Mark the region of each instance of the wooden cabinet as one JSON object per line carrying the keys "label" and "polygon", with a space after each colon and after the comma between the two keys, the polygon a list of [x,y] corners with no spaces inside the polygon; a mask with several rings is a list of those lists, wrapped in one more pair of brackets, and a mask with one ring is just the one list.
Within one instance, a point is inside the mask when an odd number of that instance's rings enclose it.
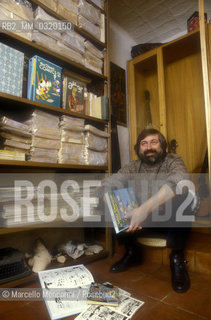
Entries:
{"label": "wooden cabinet", "polygon": [[[151,112],[152,122],[152,126],[159,129],[166,137],[169,144],[173,138],[177,141],[177,147],[176,152],[182,156],[189,171],[193,172],[198,168],[202,166],[207,146],[206,124],[204,102],[204,93],[202,75],[200,40],[200,32],[197,30],[168,43],[164,44],[133,59],[128,62],[129,111],[130,125],[130,149],[131,159],[135,159],[136,157],[133,147],[136,141],[137,136],[141,130],[145,128],[149,122],[149,107]],[[211,25],[208,25],[209,30]]]}
{"label": "wooden cabinet", "polygon": [[[106,47],[107,49],[107,43],[102,42],[97,39],[87,32],[75,26],[75,31],[82,35],[92,43],[97,48],[104,52],[104,70],[102,74],[92,70],[62,55],[54,52],[53,47],[51,50],[21,37],[17,34],[13,33],[1,33],[1,42],[23,52],[25,56],[29,58],[34,55],[38,55],[56,64],[65,69],[90,79],[92,88],[97,87],[103,95],[108,95],[108,65]],[[36,237],[40,235],[46,235],[47,242],[50,244],[51,248],[56,244],[56,241],[61,241],[62,239],[71,240],[71,234],[74,235],[72,240],[86,241],[86,233],[90,234],[95,242],[97,238],[96,233],[98,234],[100,240],[103,245],[104,249],[103,253],[98,256],[101,257],[107,254],[111,248],[110,237],[110,231],[104,227],[101,233],[98,228],[95,234],[91,222],[88,233],[83,228],[78,228],[73,231],[68,228],[52,229],[18,228],[20,229],[0,228],[1,242],[1,247],[9,245],[28,250]],[[65,173],[90,173],[94,172],[99,173],[105,173],[110,171],[110,138],[108,144],[108,164],[105,166],[64,164],[35,162],[29,161],[0,160],[0,173],[16,173],[21,172],[29,174],[32,173],[52,173],[56,172]],[[0,100],[1,104],[0,111],[2,116],[6,113],[23,115],[29,111],[33,111],[36,108],[57,115],[68,115],[85,119],[85,123],[93,125],[102,130],[106,130],[110,133],[110,121],[99,119],[86,115],[73,112],[41,103],[28,100],[26,96],[18,97],[8,94],[0,92]],[[58,19],[65,20],[65,19],[48,8],[40,2],[36,1],[31,1],[34,5],[38,5]],[[96,256],[78,260],[75,263],[90,261],[97,258]],[[104,10],[100,9],[101,13],[106,17],[107,9]],[[90,0],[87,3],[93,4]],[[107,7],[106,1],[104,6]],[[19,245],[16,244],[19,240]],[[97,8],[95,4],[92,5]]]}

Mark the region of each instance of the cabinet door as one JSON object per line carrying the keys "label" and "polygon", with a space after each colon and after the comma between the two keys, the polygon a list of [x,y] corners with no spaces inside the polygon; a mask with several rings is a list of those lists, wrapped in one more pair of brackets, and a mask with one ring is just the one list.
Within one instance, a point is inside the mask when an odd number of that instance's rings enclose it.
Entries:
{"label": "cabinet door", "polygon": [[164,70],[165,86],[166,112],[166,122],[168,143],[170,144],[176,140],[176,152],[181,155],[187,167],[189,172],[193,172],[202,164],[207,147],[204,102],[200,47],[199,37],[192,39],[187,38],[186,42],[182,41],[175,42],[170,46],[163,47]]}
{"label": "cabinet door", "polygon": [[137,135],[147,126],[151,126],[152,125],[158,129],[160,128],[160,121],[159,98],[158,77],[157,58],[156,51],[150,51],[150,53],[136,58],[132,60],[128,63],[128,76],[129,98],[129,108],[130,130],[130,148],[131,158],[135,160],[136,156],[133,148],[136,142]]}
{"label": "cabinet door", "polygon": [[[193,32],[147,53],[139,56],[128,62],[129,107],[130,123],[130,137],[131,159],[135,159],[136,157],[133,147],[139,132],[149,125],[161,131],[166,137],[169,145],[169,152],[177,152],[184,160],[189,172],[193,172],[202,165],[207,146],[206,135],[206,128],[202,74],[199,32]],[[174,148],[170,148],[173,139]],[[150,119],[149,114],[151,114],[151,124]]]}

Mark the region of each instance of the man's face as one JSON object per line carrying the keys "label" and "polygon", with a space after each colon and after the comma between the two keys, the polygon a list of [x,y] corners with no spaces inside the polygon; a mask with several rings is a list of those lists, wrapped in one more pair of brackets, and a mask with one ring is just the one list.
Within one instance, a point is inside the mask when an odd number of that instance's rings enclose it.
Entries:
{"label": "man's face", "polygon": [[163,153],[159,139],[158,135],[156,134],[152,135],[150,135],[144,138],[140,143],[140,157],[143,162],[150,164],[154,164],[158,162],[162,157]]}

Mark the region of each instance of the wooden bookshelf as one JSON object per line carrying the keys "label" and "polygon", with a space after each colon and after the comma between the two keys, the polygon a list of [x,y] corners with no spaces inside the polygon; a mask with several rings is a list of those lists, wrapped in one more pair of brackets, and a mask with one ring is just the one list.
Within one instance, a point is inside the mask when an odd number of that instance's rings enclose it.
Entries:
{"label": "wooden bookshelf", "polygon": [[[109,95],[108,85],[109,79],[109,68],[108,55],[104,53],[104,69],[103,74],[93,71],[78,63],[41,45],[21,37],[17,34],[1,32],[1,42],[24,53],[27,58],[37,55],[58,65],[64,69],[83,77],[89,78],[92,85],[98,84],[102,85],[103,89],[104,95]],[[110,152],[110,142],[109,140],[108,155],[108,165],[104,166],[81,165],[35,162],[29,161],[0,160],[0,173],[26,173],[30,175],[32,173],[55,173],[59,172],[70,173],[105,173],[110,172],[111,165]],[[107,130],[110,134],[110,113],[109,116],[109,121],[107,121],[82,114],[71,112],[67,110],[29,100],[25,96],[19,97],[1,92],[0,94],[1,110],[5,112],[14,113],[14,115],[22,116],[37,109],[58,115],[65,115],[84,119],[86,124],[91,124],[102,130]],[[0,234],[2,242],[2,246],[6,246],[7,243],[12,246],[16,247],[16,238],[21,242],[19,248],[26,252],[32,244],[34,239],[40,235],[45,238],[45,226],[41,227],[31,228],[32,227],[9,228],[0,228]],[[50,246],[55,245],[57,240],[54,236],[59,234],[59,239],[65,235],[81,240],[84,236],[85,232],[83,227],[78,228],[75,231],[73,227],[67,229],[67,224],[58,228],[49,228],[46,232]],[[102,243],[104,250],[100,254],[91,256],[83,256],[75,261],[67,261],[67,265],[82,263],[88,263],[106,256],[111,252],[111,237],[109,228],[105,227],[103,230],[103,236]],[[103,43],[81,28],[74,26],[75,31],[87,39],[100,50],[105,52],[108,42]],[[8,287],[19,286],[35,280],[37,275],[31,275],[5,285]],[[54,17],[64,21],[64,17],[60,16],[37,0],[31,0],[31,4],[38,5]],[[108,28],[107,21],[107,1],[105,4],[105,10],[98,8],[102,14],[105,14],[105,19],[106,29]],[[50,267],[54,268],[65,265],[60,264],[52,264]],[[92,4],[91,0],[87,1]]]}

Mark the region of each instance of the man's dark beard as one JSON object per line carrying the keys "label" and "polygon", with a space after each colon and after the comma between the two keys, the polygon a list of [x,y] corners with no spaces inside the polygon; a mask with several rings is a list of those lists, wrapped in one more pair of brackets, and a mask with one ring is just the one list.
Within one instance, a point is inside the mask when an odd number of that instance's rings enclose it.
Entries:
{"label": "man's dark beard", "polygon": [[[149,165],[153,165],[159,162],[163,159],[165,158],[166,154],[167,153],[162,151],[164,150],[162,150],[159,152],[155,151],[157,150],[149,149],[151,150],[147,150],[142,154],[143,153],[139,153],[140,158],[142,161],[143,162],[149,164]],[[147,154],[150,154],[148,153],[153,153],[153,156],[147,156]]]}

